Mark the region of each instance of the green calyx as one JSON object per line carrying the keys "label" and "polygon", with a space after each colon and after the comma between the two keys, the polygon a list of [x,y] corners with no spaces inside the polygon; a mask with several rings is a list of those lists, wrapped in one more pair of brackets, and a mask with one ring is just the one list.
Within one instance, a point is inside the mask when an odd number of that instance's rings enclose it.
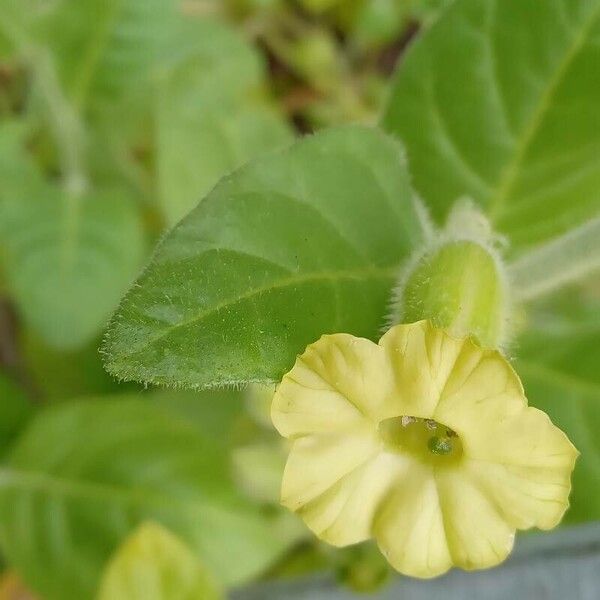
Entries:
{"label": "green calyx", "polygon": [[492,235],[484,216],[470,205],[462,203],[458,205],[450,216],[446,229],[433,236],[432,242],[421,252],[405,273],[396,292],[396,301],[392,314],[393,322],[415,322],[424,318],[458,336],[472,336],[482,347],[501,348],[506,340],[506,332],[509,319],[509,295],[503,265],[493,244]]}

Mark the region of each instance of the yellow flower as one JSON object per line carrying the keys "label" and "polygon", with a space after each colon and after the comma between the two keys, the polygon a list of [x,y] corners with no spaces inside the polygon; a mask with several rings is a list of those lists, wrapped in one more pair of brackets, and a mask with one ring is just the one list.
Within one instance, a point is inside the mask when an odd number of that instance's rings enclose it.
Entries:
{"label": "yellow flower", "polygon": [[552,424],[546,413],[527,405],[521,382],[507,361],[496,351],[482,349],[469,339],[456,339],[425,321],[394,326],[376,343],[346,334],[327,335],[307,348],[277,388],[272,407],[272,419],[280,434],[293,440],[282,483],[282,504],[299,514],[318,537],[339,547],[374,538],[392,566],[403,574],[425,578],[440,575],[454,565],[466,569],[486,568],[502,562],[512,550],[515,530],[536,527],[547,530],[558,524],[568,506],[570,477],[578,453],[564,433]]}

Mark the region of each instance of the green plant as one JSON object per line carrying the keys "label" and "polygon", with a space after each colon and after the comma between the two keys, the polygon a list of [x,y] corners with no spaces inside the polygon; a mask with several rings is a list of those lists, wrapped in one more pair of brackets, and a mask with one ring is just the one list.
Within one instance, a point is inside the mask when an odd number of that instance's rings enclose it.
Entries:
{"label": "green plant", "polygon": [[[547,412],[579,449],[566,523],[600,519],[599,452],[593,437],[600,417],[599,343],[600,265],[599,74],[600,1],[596,0],[456,0],[452,2],[306,2],[302,10],[287,2],[68,1],[0,0],[0,255],[2,263],[0,325],[8,324],[1,353],[0,549],[5,560],[40,597],[48,600],[93,599],[107,577],[126,589],[139,560],[159,582],[174,576],[176,587],[156,599],[177,600],[207,572],[225,588],[257,578],[333,567],[351,586],[367,588],[384,579],[388,568],[368,546],[334,553],[315,541],[297,519],[278,506],[273,492],[286,450],[256,407],[248,412],[240,386],[278,383],[300,354],[323,334],[342,332],[375,341],[389,324],[424,319],[501,351],[521,376],[530,404]],[[402,57],[382,108],[385,57],[413,34],[418,22],[423,30]],[[144,530],[166,557],[151,564],[140,541]],[[324,127],[313,135],[296,140],[289,115],[300,129]],[[98,345],[106,367],[119,383],[100,372]],[[145,389],[150,383],[168,387],[163,391]]]}
{"label": "green plant", "polygon": [[[533,335],[529,322],[539,311],[537,300],[572,282],[584,280],[598,265],[598,191],[596,107],[600,86],[593,68],[600,17],[598,3],[563,3],[506,2],[501,4],[463,0],[455,3],[409,52],[399,70],[382,123],[385,132],[356,126],[327,131],[297,143],[285,152],[256,160],[221,182],[160,244],[152,261],[125,298],[108,331],[104,346],[107,369],[120,377],[153,383],[203,388],[229,384],[278,381],[304,346],[324,333],[345,332],[375,340],[385,320],[395,280],[401,279],[395,294],[408,294],[409,304],[399,312],[400,318],[431,318],[446,326],[460,319],[463,331],[515,354],[522,363],[534,363],[524,375],[548,368],[547,385],[559,385],[554,395],[530,393],[530,402],[546,409],[585,449],[591,420],[581,429],[563,416],[585,410],[598,383],[587,373],[574,378],[559,361],[544,367],[544,358],[517,344]],[[449,256],[416,279],[402,279],[403,266],[429,246],[445,248],[460,239],[490,253],[493,266],[489,276],[474,254]],[[573,494],[570,518],[581,519],[580,501],[586,505],[586,519],[598,517],[598,505],[593,494],[595,451],[583,452],[575,481],[587,480]],[[437,221],[444,219],[456,199],[466,196],[478,205],[489,221],[475,211],[455,210],[445,231],[437,231],[428,220],[417,193]],[[562,387],[581,394],[577,402],[555,403]],[[494,276],[507,288],[493,297]],[[465,319],[466,305],[471,305],[475,321]],[[577,327],[562,342],[582,336]],[[531,19],[545,25],[529,33]],[[471,269],[476,277],[459,278],[464,269]],[[496,319],[495,329],[477,330]],[[397,139],[406,147],[406,161]]]}

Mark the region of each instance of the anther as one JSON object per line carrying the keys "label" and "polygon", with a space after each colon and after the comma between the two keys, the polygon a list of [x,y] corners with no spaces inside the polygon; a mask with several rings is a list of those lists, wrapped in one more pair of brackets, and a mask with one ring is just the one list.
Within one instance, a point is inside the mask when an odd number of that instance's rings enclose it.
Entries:
{"label": "anther", "polygon": [[416,418],[411,416],[402,416],[401,419],[401,423],[402,427],[406,427],[411,424],[415,422],[416,422]]}

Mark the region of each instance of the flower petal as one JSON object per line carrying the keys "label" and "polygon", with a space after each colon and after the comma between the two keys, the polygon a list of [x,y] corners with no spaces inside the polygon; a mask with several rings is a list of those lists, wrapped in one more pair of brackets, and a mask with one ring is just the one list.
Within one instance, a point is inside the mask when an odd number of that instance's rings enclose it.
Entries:
{"label": "flower petal", "polygon": [[512,415],[519,414],[526,405],[526,401],[520,380],[510,365],[497,351],[481,349],[469,340],[464,340],[460,352],[456,357],[452,371],[441,392],[439,403],[435,410],[433,418],[449,426],[458,432],[467,432],[471,429],[477,429],[480,423],[490,423],[497,422]]}
{"label": "flower petal", "polygon": [[382,552],[393,567],[403,574],[416,577],[427,578],[438,576],[450,568],[452,562],[446,539],[440,501],[432,470],[414,462],[409,472],[397,484],[386,499],[385,503],[375,518],[374,535]]}
{"label": "flower petal", "polygon": [[334,486],[345,476],[363,465],[375,456],[380,446],[370,429],[364,428],[333,435],[313,435],[300,438],[293,443],[284,472],[282,484],[281,499],[282,504],[292,510],[297,511],[306,504]]}
{"label": "flower petal", "polygon": [[458,431],[466,429],[479,419],[497,419],[516,412],[526,405],[520,380],[506,360],[495,350],[483,349],[467,338],[459,339],[425,321],[396,326],[389,330],[378,343],[386,349],[391,361],[396,383],[397,397],[402,406],[401,414],[434,419],[447,425]]}
{"label": "flower petal", "polygon": [[506,519],[517,528],[523,529],[535,526],[542,529],[550,529],[558,524],[569,505],[568,498],[571,489],[570,478],[578,453],[565,434],[553,424],[545,413],[533,407],[528,407],[512,418],[480,427],[470,442],[469,455],[465,457],[465,468],[470,470],[483,488],[495,497]]}
{"label": "flower petal", "polygon": [[382,452],[360,467],[340,479],[335,485],[302,508],[299,513],[309,527],[318,537],[335,546],[344,546],[370,539],[373,518],[386,494],[394,482],[408,467],[408,460],[396,455]]}
{"label": "flower petal", "polygon": [[483,492],[463,468],[457,469],[438,469],[435,476],[439,494],[446,538],[453,564],[468,570],[486,568],[499,564],[506,558],[512,549],[514,541],[515,528],[508,523],[496,505],[495,499]]}
{"label": "flower petal", "polygon": [[401,407],[387,417],[407,415],[431,419],[439,400],[441,392],[454,366],[455,361],[462,348],[462,341],[454,339],[445,332],[432,326],[428,321],[421,321],[416,323],[393,326],[379,341],[379,345],[385,349],[393,370],[396,392],[396,400]]}
{"label": "flower petal", "polygon": [[306,351],[299,357],[291,371],[285,375],[274,396],[272,408],[272,418],[276,428],[284,437],[295,437],[312,433],[340,431],[355,427],[364,419],[378,419],[382,404],[390,397],[392,388],[391,370],[382,349],[371,341],[346,334],[324,335],[316,342],[307,347]]}

